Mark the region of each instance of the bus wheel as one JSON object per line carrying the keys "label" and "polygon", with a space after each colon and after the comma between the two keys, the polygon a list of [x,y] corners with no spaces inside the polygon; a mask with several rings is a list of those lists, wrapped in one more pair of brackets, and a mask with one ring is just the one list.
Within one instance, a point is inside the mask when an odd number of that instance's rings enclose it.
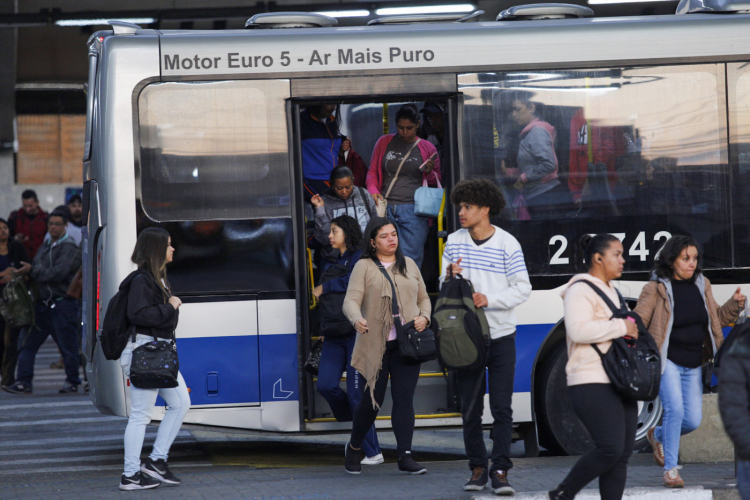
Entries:
{"label": "bus wheel", "polygon": [[[565,368],[568,359],[566,345],[563,341],[553,349],[540,368],[535,386],[535,405],[540,445],[552,452],[557,454],[580,455],[593,448],[594,444],[589,434],[574,412],[568,393]],[[646,437],[647,430],[657,425],[663,412],[662,406],[658,398],[648,402],[638,402],[638,423],[634,451],[642,451],[649,446]]]}

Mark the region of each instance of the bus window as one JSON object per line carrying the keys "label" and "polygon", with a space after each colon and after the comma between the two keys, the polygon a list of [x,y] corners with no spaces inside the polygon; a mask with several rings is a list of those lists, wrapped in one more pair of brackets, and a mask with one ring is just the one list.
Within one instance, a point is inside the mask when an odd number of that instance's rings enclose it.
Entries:
{"label": "bus window", "polygon": [[734,267],[750,267],[750,199],[747,194],[750,187],[750,62],[727,64],[727,71],[730,135],[730,161],[732,166],[733,180],[733,195],[732,205],[733,213]]}
{"label": "bus window", "polygon": [[611,232],[623,241],[629,271],[650,270],[654,257],[670,234],[690,234],[703,245],[704,268],[730,266],[729,175],[726,146],[725,92],[722,67],[718,64],[675,67],[610,69],[583,71],[548,71],[469,74],[459,76],[459,89],[464,95],[462,177],[489,177],[502,186],[509,205],[501,216],[503,224],[522,242],[531,274],[572,274],[582,259],[577,248],[577,240],[585,233]]}
{"label": "bus window", "polygon": [[289,95],[289,82],[278,81],[245,81],[194,83],[160,83],[147,86],[139,97],[140,150],[142,205],[147,216],[156,221],[184,221],[291,217],[287,125],[284,99]]}

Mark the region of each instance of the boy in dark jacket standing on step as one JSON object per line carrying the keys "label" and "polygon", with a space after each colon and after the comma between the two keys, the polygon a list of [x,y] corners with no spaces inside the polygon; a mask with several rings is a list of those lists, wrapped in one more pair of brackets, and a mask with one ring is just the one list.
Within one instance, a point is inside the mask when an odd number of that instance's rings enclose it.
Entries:
{"label": "boy in dark jacket standing on step", "polygon": [[[527,300],[531,292],[531,286],[521,246],[513,236],[491,223],[489,218],[498,216],[506,203],[498,187],[487,179],[461,180],[454,188],[450,197],[451,203],[458,208],[461,229],[449,235],[444,249],[441,283],[456,273],[472,282],[475,291],[473,298],[475,307],[484,308],[490,330],[491,341],[485,365],[475,370],[465,369],[457,371],[462,413],[465,446],[472,476],[464,486],[466,491],[481,491],[490,478],[492,492],[501,495],[514,495],[514,490],[507,480],[508,471],[513,465],[509,457],[512,434],[512,400],[516,359],[515,341],[517,320],[514,308]],[[488,471],[488,459],[483,437],[482,418],[484,406],[484,387],[488,387],[490,408],[494,420],[492,432],[493,447],[491,455],[492,465]],[[485,385],[485,367],[488,379]]]}
{"label": "boy in dark jacket standing on step", "polygon": [[3,389],[9,392],[19,394],[30,394],[32,390],[32,383],[35,357],[40,347],[51,333],[57,343],[63,356],[66,375],[66,380],[59,393],[76,393],[80,384],[79,369],[80,360],[79,347],[80,325],[77,300],[67,295],[68,288],[81,263],[75,261],[78,255],[78,247],[66,233],[67,215],[61,212],[54,212],[49,216],[48,228],[51,238],[40,247],[32,263],[31,276],[37,283],[39,292],[35,309],[35,325],[25,330],[19,342],[19,350],[16,383]]}
{"label": "boy in dark jacket standing on step", "polygon": [[736,340],[722,357],[720,370],[719,397],[719,407],[724,426],[734,444],[737,458],[737,487],[743,500],[750,500],[750,332],[744,330],[744,335]]}

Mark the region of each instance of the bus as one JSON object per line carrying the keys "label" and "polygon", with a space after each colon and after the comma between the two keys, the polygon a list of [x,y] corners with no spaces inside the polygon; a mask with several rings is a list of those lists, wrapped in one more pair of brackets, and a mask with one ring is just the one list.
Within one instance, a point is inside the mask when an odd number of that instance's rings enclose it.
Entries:
{"label": "bus", "polygon": [[[488,178],[502,187],[509,205],[494,222],[514,235],[522,245],[533,288],[530,300],[518,307],[517,354],[513,401],[514,435],[533,457],[541,447],[560,453],[577,454],[593,445],[567,399],[564,367],[567,357],[560,290],[582,265],[577,242],[584,233],[610,232],[623,242],[627,264],[618,286],[631,301],[638,297],[661,246],[671,235],[689,234],[699,242],[703,267],[719,301],[728,299],[736,287],[750,284],[750,233],[745,185],[750,186],[750,15],[739,12],[718,15],[703,7],[672,16],[595,18],[587,7],[554,5],[512,7],[492,22],[477,22],[477,15],[381,19],[360,27],[337,27],[334,19],[303,13],[261,14],[250,20],[246,30],[206,31],[158,30],[112,21],[112,30],[96,32],[90,39],[84,170],[84,269],[83,348],[92,401],[103,414],[129,415],[129,382],[116,361],[106,361],[97,340],[108,302],[134,266],[129,259],[139,231],[151,226],[168,229],[177,253],[168,275],[183,304],[176,334],[182,372],[192,394],[187,423],[281,432],[337,432],[351,424],[336,421],[303,365],[317,334],[311,326],[313,267],[307,245],[312,211],[303,199],[299,115],[309,105],[336,104],[340,127],[366,162],[379,135],[395,131],[394,115],[400,103],[435,104],[443,111],[440,160],[447,194],[459,179]],[[524,126],[519,110],[542,122],[554,140],[534,155],[555,159],[559,189],[566,197],[528,215],[510,172],[517,167]],[[416,426],[438,427],[462,425],[452,376],[434,362],[424,363],[415,397]],[[435,293],[443,241],[458,225],[456,212],[446,201],[426,246],[423,275]],[[638,445],[662,416],[659,400],[639,404]],[[376,425],[390,427],[388,395]],[[162,419],[165,403],[159,399],[152,418]],[[493,422],[489,404],[485,404],[484,423]]]}

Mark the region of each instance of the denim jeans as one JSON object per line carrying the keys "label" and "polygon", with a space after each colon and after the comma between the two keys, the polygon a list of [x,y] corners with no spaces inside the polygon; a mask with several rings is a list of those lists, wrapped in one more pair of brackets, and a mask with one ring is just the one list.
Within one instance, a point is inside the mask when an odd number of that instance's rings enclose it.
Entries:
{"label": "denim jeans", "polygon": [[35,326],[31,328],[24,328],[19,339],[19,343],[17,381],[31,386],[34,373],[34,365],[36,353],[50,334],[56,342],[63,357],[66,376],[66,381],[73,385],[81,385],[81,380],[79,374],[80,356],[79,349],[79,339],[81,332],[78,309],[79,305],[77,300],[72,298],[65,298],[61,300],[51,302],[49,306],[38,300],[35,306]]}
{"label": "denim jeans", "polygon": [[[351,365],[351,358],[356,336],[355,331],[347,337],[340,338],[332,337],[326,337],[322,348],[317,385],[318,392],[326,399],[336,419],[343,422],[352,421],[354,412],[361,398],[364,383],[359,374]],[[381,453],[377,437],[375,426],[373,425],[365,437],[362,446],[367,456],[372,457]],[[340,376],[346,370],[347,391],[345,393],[340,387]]]}
{"label": "denim jeans", "polygon": [[740,494],[742,500],[750,500],[750,461],[744,460],[737,460],[737,488]]}
{"label": "denim jeans", "polygon": [[[181,373],[178,373],[178,387],[165,389],[139,389],[130,384],[131,410],[124,437],[125,462],[124,471],[125,476],[131,476],[140,470],[141,464],[140,457],[144,439],[146,426],[150,423],[157,396],[161,396],[166,401],[167,407],[166,413],[158,428],[157,435],[152,452],[149,456],[152,460],[163,460],[167,461],[169,450],[180,429],[184,418],[190,407],[190,399],[187,387]],[[132,352],[135,348],[153,340],[151,336],[137,334],[135,343],[129,342],[126,346],[119,360],[126,376],[129,377]]]}
{"label": "denim jeans", "polygon": [[418,267],[421,267],[424,256],[425,245],[429,231],[429,218],[415,215],[414,210],[414,204],[393,205],[389,204],[387,207],[387,218],[391,220],[396,226],[399,234],[399,245],[404,255],[414,260]]}
{"label": "denim jeans", "polygon": [[702,395],[701,368],[686,368],[678,365],[666,359],[666,369],[662,375],[659,396],[664,409],[662,425],[655,429],[655,438],[664,445],[665,461],[664,470],[670,470],[677,466],[680,441],[680,436],[691,432],[699,427],[702,417]]}
{"label": "denim jeans", "polygon": [[[493,418],[492,436],[493,446],[491,454],[492,470],[509,471],[513,466],[510,456],[512,437],[512,400],[516,359],[515,335],[499,338],[492,340],[487,358],[485,375],[485,367],[474,370],[457,370],[458,385],[461,401],[464,442],[470,470],[479,467],[488,468],[488,461],[483,432],[482,417],[484,410],[484,388],[488,387],[490,408]],[[479,391],[477,391],[477,381],[482,378]],[[470,414],[468,412],[474,398],[476,398]]]}

